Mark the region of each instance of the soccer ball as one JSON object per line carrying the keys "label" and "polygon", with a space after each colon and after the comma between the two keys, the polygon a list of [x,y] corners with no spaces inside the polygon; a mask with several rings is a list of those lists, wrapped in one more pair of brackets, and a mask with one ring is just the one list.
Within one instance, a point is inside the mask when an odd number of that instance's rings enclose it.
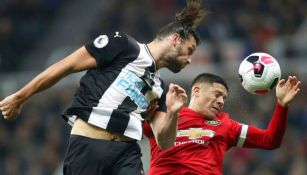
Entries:
{"label": "soccer ball", "polygon": [[281,78],[281,70],[279,64],[271,55],[264,53],[263,53],[257,52],[259,53],[254,53],[246,57],[241,63],[239,67],[239,77],[241,81],[241,83],[244,89],[253,94],[265,94],[272,90]]}

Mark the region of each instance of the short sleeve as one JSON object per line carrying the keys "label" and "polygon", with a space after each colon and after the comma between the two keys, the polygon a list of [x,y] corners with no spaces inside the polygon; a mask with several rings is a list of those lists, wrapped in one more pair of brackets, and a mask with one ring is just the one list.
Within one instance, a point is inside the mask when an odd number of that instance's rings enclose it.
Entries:
{"label": "short sleeve", "polygon": [[168,91],[169,88],[167,84],[161,79],[161,87],[163,90],[163,92],[160,99],[158,101],[159,108],[156,110],[161,112],[165,112],[167,111],[166,102],[166,95]]}
{"label": "short sleeve", "polygon": [[104,34],[99,36],[89,42],[84,46],[87,50],[96,60],[98,67],[102,67],[106,66],[112,62],[116,57],[118,55],[122,52],[123,52],[126,47],[127,43],[128,45],[127,37],[126,35],[118,32],[114,32],[116,33]]}

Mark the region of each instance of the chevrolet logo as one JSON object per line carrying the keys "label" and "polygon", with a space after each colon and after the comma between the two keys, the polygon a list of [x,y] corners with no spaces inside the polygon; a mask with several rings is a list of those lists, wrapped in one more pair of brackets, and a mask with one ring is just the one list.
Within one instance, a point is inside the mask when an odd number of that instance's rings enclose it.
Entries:
{"label": "chevrolet logo", "polygon": [[177,133],[177,137],[180,137],[185,136],[190,138],[188,139],[193,139],[200,138],[204,136],[211,137],[213,137],[215,133],[214,131],[200,128],[190,128],[187,130],[178,130]]}

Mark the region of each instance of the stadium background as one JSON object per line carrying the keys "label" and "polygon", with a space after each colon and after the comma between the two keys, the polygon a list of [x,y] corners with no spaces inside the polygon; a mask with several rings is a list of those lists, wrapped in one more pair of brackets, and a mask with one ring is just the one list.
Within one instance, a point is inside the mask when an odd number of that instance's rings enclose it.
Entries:
{"label": "stadium background", "polygon": [[[169,82],[175,82],[188,89],[192,79],[200,72],[212,72],[225,77],[230,86],[229,99],[226,103],[226,109],[236,120],[263,128],[267,126],[273,111],[273,107],[275,103],[274,92],[264,96],[250,95],[241,88],[237,73],[239,63],[244,57],[253,52],[260,51],[271,53],[281,64],[282,76],[297,75],[303,82],[300,96],[296,100],[291,106],[289,113],[289,120],[285,138],[281,147],[277,150],[272,151],[239,149],[235,148],[227,153],[223,167],[225,175],[307,175],[307,105],[306,101],[307,61],[307,0],[213,0],[204,0],[203,4],[210,12],[208,19],[198,28],[203,42],[195,54],[191,65],[183,71],[177,74],[173,74],[166,70],[162,70],[162,76]],[[160,27],[173,20],[174,13],[185,5],[185,0],[114,0],[110,1],[92,0],[0,0],[0,95],[1,99],[18,89],[45,68],[84,44],[89,39],[101,33],[117,31],[126,32],[142,42],[149,42]],[[24,105],[22,112],[18,119],[13,122],[5,121],[1,116],[0,123],[0,175],[61,175],[61,164],[70,127],[58,116],[70,102],[74,92],[78,85],[78,81],[83,72],[66,78],[50,89],[35,96]],[[147,168],[149,163],[149,147],[146,139],[140,142],[142,147],[144,167]]]}

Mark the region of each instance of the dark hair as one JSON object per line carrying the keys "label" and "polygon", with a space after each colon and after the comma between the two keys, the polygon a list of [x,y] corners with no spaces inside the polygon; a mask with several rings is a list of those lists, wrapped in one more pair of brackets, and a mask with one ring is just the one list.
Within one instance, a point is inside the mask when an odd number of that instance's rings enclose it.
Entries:
{"label": "dark hair", "polygon": [[222,84],[227,90],[228,91],[229,91],[228,86],[224,79],[217,75],[212,74],[208,73],[203,73],[199,75],[192,81],[192,83],[191,87],[192,87],[197,83],[211,83],[209,84],[217,83]]}
{"label": "dark hair", "polygon": [[195,41],[198,46],[200,42],[200,38],[196,30],[197,27],[203,19],[207,16],[208,12],[204,9],[201,8],[201,5],[200,0],[187,0],[187,6],[181,11],[175,14],[175,22],[172,22],[163,27],[158,33],[156,37],[159,40],[173,33],[178,33],[180,36],[184,41],[188,39],[189,39],[190,36],[194,37]]}

